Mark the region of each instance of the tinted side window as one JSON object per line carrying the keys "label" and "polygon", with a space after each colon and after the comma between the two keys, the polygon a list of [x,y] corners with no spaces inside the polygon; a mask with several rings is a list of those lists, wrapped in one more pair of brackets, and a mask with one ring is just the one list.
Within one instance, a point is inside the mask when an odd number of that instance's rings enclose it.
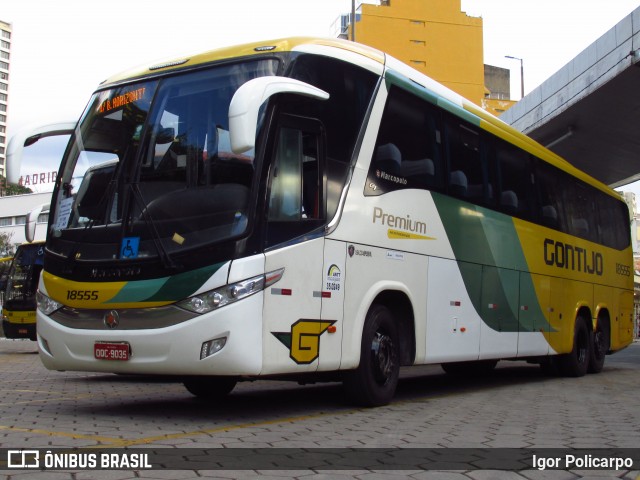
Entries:
{"label": "tinted side window", "polygon": [[597,209],[598,191],[579,181],[577,179],[571,178],[565,185],[563,193],[565,208],[567,233],[594,242],[599,242],[599,238],[597,220]]}
{"label": "tinted side window", "polygon": [[494,143],[496,166],[496,178],[492,184],[497,202],[497,208],[507,214],[527,219],[532,219],[532,178],[530,169],[529,154],[503,141],[495,139]]}
{"label": "tinted side window", "polygon": [[537,199],[537,211],[534,219],[540,224],[574,236],[621,250],[629,246],[631,240],[629,214],[626,204],[555,167],[535,158],[535,180]]}
{"label": "tinted side window", "polygon": [[440,152],[440,132],[437,111],[431,104],[397,87],[391,87],[380,128],[365,188],[365,195],[379,195],[395,190],[409,188],[443,190],[442,180],[443,170]]}
{"label": "tinted side window", "polygon": [[491,203],[493,196],[493,187],[485,181],[486,175],[485,162],[483,162],[484,153],[481,149],[481,137],[479,129],[454,117],[448,117],[445,121],[445,144],[449,165],[447,181],[448,181],[447,192],[452,195],[475,203],[487,205]]}
{"label": "tinted side window", "polygon": [[536,159],[536,165],[535,169],[536,175],[537,207],[538,209],[536,217],[539,224],[553,229],[564,230],[565,226],[564,219],[564,207],[562,194],[564,187],[564,183],[569,180],[569,176],[562,176],[563,172],[544,162]]}
{"label": "tinted side window", "polygon": [[603,197],[599,203],[599,223],[601,227],[600,232],[601,242],[606,245],[620,250],[629,246],[631,241],[630,228],[630,220],[628,208],[625,203],[618,201],[607,195],[601,195]]}

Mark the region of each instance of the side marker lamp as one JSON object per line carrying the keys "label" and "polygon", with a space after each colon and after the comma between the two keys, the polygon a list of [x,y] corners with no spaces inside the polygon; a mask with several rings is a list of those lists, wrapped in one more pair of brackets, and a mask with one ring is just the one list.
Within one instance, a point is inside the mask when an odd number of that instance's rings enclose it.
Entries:
{"label": "side marker lamp", "polygon": [[284,273],[284,268],[250,278],[190,297],[175,304],[180,307],[195,313],[202,314],[207,313],[257,293],[272,285],[281,279]]}

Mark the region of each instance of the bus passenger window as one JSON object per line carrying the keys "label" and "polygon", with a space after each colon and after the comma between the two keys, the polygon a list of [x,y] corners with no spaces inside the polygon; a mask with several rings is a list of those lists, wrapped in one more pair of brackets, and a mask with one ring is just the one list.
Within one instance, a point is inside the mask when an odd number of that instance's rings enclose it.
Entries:
{"label": "bus passenger window", "polygon": [[599,242],[599,233],[597,227],[597,214],[595,189],[591,189],[587,184],[576,179],[572,179],[566,183],[563,192],[563,199],[567,220],[567,228],[569,234],[594,242]]}
{"label": "bus passenger window", "polygon": [[525,152],[510,145],[498,139],[494,139],[497,173],[495,181],[499,192],[497,197],[498,203],[498,209],[507,214],[527,219],[532,218],[531,203],[532,180],[530,168],[529,155]]}
{"label": "bus passenger window", "polygon": [[538,222],[543,225],[558,230],[564,230],[564,207],[562,197],[564,186],[569,179],[565,174],[558,169],[537,158],[533,158],[535,169],[535,190],[537,194],[537,200],[539,208],[538,217]]}
{"label": "bus passenger window", "polygon": [[484,204],[488,203],[488,199],[492,194],[491,189],[485,187],[485,176],[480,147],[480,133],[471,126],[464,124],[456,119],[450,118],[445,122],[446,146],[449,163],[449,185],[448,191],[451,195],[477,203]]}
{"label": "bus passenger window", "polygon": [[442,172],[440,164],[440,131],[437,111],[427,101],[392,85],[383,116],[365,188],[365,195],[379,195],[396,190],[409,188],[442,190],[441,183],[438,179]]}

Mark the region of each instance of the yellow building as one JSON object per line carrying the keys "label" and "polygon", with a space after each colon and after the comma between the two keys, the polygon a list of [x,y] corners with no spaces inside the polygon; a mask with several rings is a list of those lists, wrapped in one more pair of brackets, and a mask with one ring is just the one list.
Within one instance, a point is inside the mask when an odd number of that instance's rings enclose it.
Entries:
{"label": "yellow building", "polygon": [[[494,102],[489,101],[490,92],[485,86],[485,73],[483,57],[483,18],[469,16],[461,10],[461,0],[382,0],[373,4],[361,3],[356,16],[355,40],[388,53],[441,83],[470,100],[495,114],[499,114],[506,106],[502,101],[499,105],[499,110],[492,108]],[[353,38],[350,26],[346,26],[349,30],[349,38]]]}

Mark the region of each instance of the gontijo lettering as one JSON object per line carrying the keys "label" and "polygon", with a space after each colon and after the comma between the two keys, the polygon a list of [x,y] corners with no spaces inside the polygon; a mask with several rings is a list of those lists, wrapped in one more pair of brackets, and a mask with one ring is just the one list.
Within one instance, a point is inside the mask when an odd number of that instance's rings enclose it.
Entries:
{"label": "gontijo lettering", "polygon": [[587,249],[555,241],[548,238],[544,240],[544,260],[547,265],[586,273],[590,274],[603,275],[603,254],[593,251],[589,252]]}

